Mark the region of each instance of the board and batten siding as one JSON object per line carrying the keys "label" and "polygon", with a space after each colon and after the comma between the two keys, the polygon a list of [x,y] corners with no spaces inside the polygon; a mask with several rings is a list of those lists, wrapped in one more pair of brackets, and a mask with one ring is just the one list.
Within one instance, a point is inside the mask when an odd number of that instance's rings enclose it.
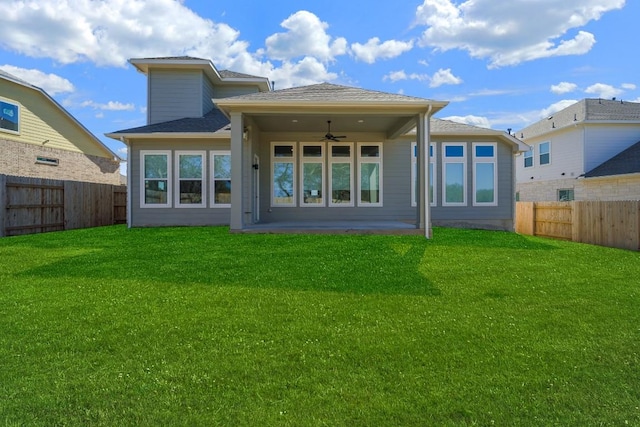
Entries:
{"label": "board and batten siding", "polygon": [[39,91],[0,78],[0,99],[12,103],[19,105],[19,134],[0,131],[0,136],[5,139],[40,146],[45,146],[51,148],[107,158],[113,158],[112,154],[102,147],[92,138],[90,134],[72,119],[52,101]]}
{"label": "board and batten siding", "polygon": [[204,113],[202,106],[204,79],[204,73],[200,70],[180,70],[176,71],[166,70],[150,70],[148,78],[148,124],[154,124],[189,117],[202,117]]}
{"label": "board and batten siding", "polygon": [[[481,138],[477,138],[467,142],[453,139],[432,141],[436,148],[436,173],[435,184],[437,205],[431,207],[432,225],[437,226],[465,226],[513,230],[513,220],[515,205],[515,192],[513,178],[514,156],[511,147],[506,144],[493,140]],[[473,142],[478,143],[496,143],[497,149],[497,188],[498,202],[497,206],[473,206]],[[443,169],[442,148],[442,143],[466,143],[467,156],[466,163],[466,206],[443,206],[443,177],[442,173]]]}
{"label": "board and batten siding", "polygon": [[[210,179],[211,173],[210,154],[211,150],[230,150],[230,142],[226,140],[186,140],[146,141],[139,140],[132,142],[130,146],[131,200],[131,227],[162,226],[195,226],[218,225],[230,225],[230,208],[210,208]],[[140,208],[141,180],[140,150],[170,150],[172,154],[171,162],[172,170],[175,160],[175,152],[188,150],[201,151],[206,151],[207,155],[205,161],[206,165],[205,174],[207,178],[206,191],[207,208]],[[175,171],[168,183],[175,193]]]}

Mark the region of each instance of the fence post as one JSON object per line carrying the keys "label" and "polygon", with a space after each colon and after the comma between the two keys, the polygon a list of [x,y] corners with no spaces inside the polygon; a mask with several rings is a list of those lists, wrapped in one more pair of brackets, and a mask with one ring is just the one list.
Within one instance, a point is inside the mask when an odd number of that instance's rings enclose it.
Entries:
{"label": "fence post", "polygon": [[6,210],[7,196],[6,183],[7,179],[6,175],[0,174],[0,237],[6,236],[6,229],[5,231],[6,224],[6,220],[7,208]]}

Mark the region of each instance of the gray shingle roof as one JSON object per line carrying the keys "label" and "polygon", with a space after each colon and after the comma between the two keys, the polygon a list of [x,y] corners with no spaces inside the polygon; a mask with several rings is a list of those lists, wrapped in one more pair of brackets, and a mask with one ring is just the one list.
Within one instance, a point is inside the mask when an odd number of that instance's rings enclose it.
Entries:
{"label": "gray shingle roof", "polygon": [[638,142],[585,174],[587,178],[607,176],[629,174],[636,173],[640,173],[640,142]]}
{"label": "gray shingle roof", "polygon": [[230,121],[219,109],[215,108],[201,118],[185,118],[164,122],[122,130],[117,131],[112,133],[112,135],[125,134],[171,133],[211,133],[222,130],[229,126]]}
{"label": "gray shingle roof", "polygon": [[433,133],[467,134],[489,134],[493,135],[501,132],[492,129],[484,128],[456,122],[449,120],[434,118],[432,118],[430,124],[431,126],[430,131]]}
{"label": "gray shingle roof", "polygon": [[218,70],[219,73],[222,78],[240,78],[259,79],[263,79],[266,77],[263,77],[252,75],[237,72],[229,70]]}
{"label": "gray shingle roof", "polygon": [[516,132],[517,136],[523,135],[524,138],[531,138],[540,135],[575,124],[583,122],[640,122],[640,103],[613,100],[595,99],[584,99],[556,113]]}
{"label": "gray shingle roof", "polygon": [[304,102],[412,102],[424,102],[429,100],[422,98],[407,96],[345,86],[327,83],[323,83],[313,85],[289,88],[267,92],[255,93],[228,98],[224,100],[241,101]]}

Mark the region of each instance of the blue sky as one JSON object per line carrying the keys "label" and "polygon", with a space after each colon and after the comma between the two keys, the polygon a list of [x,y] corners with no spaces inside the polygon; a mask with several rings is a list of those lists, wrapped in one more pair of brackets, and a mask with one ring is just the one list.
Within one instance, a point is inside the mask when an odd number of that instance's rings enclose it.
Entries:
{"label": "blue sky", "polygon": [[146,79],[127,63],[127,58],[184,55],[211,59],[218,68],[268,77],[278,89],[322,82],[330,82],[451,102],[437,117],[498,129],[520,129],[580,99],[601,97],[640,102],[640,55],[631,35],[640,15],[640,2],[628,0],[513,0],[504,3],[493,0],[429,0],[378,2],[355,0],[280,0],[276,1],[236,0],[224,2],[207,0],[2,0],[4,12],[0,17],[0,68],[45,90],[115,152],[126,158],[123,144],[105,137],[104,133],[146,124]]}

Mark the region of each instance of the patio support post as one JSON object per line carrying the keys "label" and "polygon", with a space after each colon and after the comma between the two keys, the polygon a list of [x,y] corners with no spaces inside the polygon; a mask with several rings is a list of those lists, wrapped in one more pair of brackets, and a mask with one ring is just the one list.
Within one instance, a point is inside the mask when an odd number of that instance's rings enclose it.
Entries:
{"label": "patio support post", "polygon": [[425,238],[431,239],[431,226],[430,203],[429,190],[430,186],[429,179],[429,169],[430,165],[429,158],[430,134],[429,125],[429,118],[431,107],[426,114],[422,113],[417,116],[416,130],[418,154],[417,152],[418,160],[418,222],[419,228],[424,230]]}
{"label": "patio support post", "polygon": [[230,227],[231,230],[242,230],[244,226],[243,187],[242,179],[244,175],[243,167],[245,163],[244,160],[244,146],[243,142],[244,120],[242,113],[236,112],[230,112],[231,128],[231,194]]}

